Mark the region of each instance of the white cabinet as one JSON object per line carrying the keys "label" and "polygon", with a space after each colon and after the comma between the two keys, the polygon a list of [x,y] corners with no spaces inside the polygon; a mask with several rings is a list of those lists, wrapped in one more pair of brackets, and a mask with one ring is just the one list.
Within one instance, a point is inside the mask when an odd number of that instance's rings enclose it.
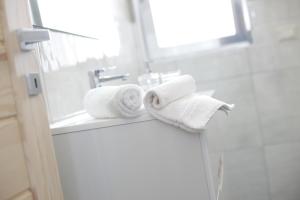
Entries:
{"label": "white cabinet", "polygon": [[201,134],[196,134],[188,133],[179,129],[162,123],[156,120],[145,121],[81,131],[55,135],[54,141],[65,198],[65,200],[181,200],[210,200],[215,195],[211,193],[212,185],[206,159],[202,156],[205,155]]}

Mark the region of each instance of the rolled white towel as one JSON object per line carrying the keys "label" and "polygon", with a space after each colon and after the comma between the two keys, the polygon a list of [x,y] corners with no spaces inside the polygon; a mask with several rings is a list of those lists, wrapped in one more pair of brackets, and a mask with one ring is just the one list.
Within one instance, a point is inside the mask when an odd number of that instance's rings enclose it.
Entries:
{"label": "rolled white towel", "polygon": [[176,126],[185,130],[189,132],[199,132],[204,129],[207,123],[215,113],[216,111],[221,110],[227,113],[228,111],[232,110],[234,106],[205,95],[200,95],[195,93],[196,89],[196,85],[194,79],[190,76],[185,75],[185,76],[176,79],[165,84],[163,84],[147,92],[144,99],[144,103],[145,107],[150,114],[156,118],[168,124]]}
{"label": "rolled white towel", "polygon": [[143,91],[138,85],[130,84],[125,85],[117,86],[105,86],[93,89],[89,91],[86,95],[84,99],[84,106],[88,114],[95,118],[105,118],[132,117],[136,117],[142,114],[141,113],[143,102]]}
{"label": "rolled white towel", "polygon": [[196,83],[192,76],[188,75],[183,75],[171,81],[165,83],[161,85],[149,90],[146,94],[145,99],[145,104],[151,104],[153,108],[158,109],[160,109],[164,107],[170,103],[176,101],[176,100],[192,94],[196,92]]}

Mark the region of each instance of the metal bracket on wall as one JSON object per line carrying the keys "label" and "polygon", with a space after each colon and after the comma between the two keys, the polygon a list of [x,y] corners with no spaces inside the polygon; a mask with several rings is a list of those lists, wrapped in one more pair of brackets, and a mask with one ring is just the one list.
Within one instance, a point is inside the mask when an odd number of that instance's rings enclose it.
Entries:
{"label": "metal bracket on wall", "polygon": [[35,49],[37,43],[50,40],[50,34],[48,30],[44,29],[27,29],[23,28],[25,29],[18,29],[17,32],[17,36],[19,41],[20,49],[23,51],[30,51]]}

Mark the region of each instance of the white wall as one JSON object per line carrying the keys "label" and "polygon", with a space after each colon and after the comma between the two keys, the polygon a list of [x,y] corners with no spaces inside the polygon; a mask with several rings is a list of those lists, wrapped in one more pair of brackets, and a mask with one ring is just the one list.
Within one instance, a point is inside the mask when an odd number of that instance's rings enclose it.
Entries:
{"label": "white wall", "polygon": [[[211,121],[208,127],[208,132],[211,152],[214,163],[219,152],[225,152],[225,178],[223,200],[271,200],[298,200],[300,196],[300,109],[298,105],[300,97],[300,0],[248,0],[252,18],[254,44],[248,47],[224,49],[220,51],[206,53],[202,52],[184,57],[152,64],[153,70],[158,72],[179,69],[184,73],[192,74],[195,78],[200,89],[216,89],[216,97],[231,103],[235,103],[236,107],[229,117],[224,117],[221,112]],[[59,116],[82,108],[82,98],[87,88],[86,66],[75,66],[58,71],[45,74],[45,78],[48,89],[50,106],[54,115]],[[125,9],[126,0],[118,0],[120,7],[120,24],[122,49],[120,57],[109,61],[117,64],[120,72],[129,72],[133,75],[131,81],[135,81],[137,76],[142,70],[141,55],[135,39],[135,27]],[[280,41],[280,36],[291,27],[295,27],[296,35],[291,40]]]}

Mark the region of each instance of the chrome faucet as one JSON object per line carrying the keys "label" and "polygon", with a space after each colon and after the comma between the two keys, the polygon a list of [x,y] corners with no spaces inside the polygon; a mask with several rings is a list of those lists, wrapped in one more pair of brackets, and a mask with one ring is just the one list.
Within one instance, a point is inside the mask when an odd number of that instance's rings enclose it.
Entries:
{"label": "chrome faucet", "polygon": [[127,80],[130,75],[129,73],[116,75],[108,76],[102,74],[107,70],[103,68],[100,69],[92,70],[88,72],[89,79],[91,88],[101,87],[103,82],[114,81],[112,80],[117,80],[119,79],[124,81]]}

